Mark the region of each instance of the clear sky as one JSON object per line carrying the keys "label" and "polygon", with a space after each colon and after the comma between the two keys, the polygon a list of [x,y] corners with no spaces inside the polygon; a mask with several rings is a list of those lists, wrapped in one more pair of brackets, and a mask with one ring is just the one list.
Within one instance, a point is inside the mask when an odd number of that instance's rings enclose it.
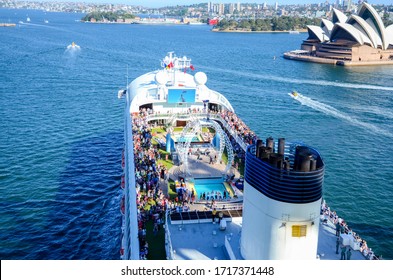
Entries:
{"label": "clear sky", "polygon": [[[140,5],[146,7],[156,8],[171,5],[187,5],[201,3],[206,3],[209,1],[199,0],[57,0],[60,1],[84,2],[95,3],[118,3],[132,5]],[[236,2],[245,3],[257,3],[262,4],[265,2],[269,5],[273,5],[276,1],[276,0],[213,0],[209,2],[216,3],[238,3]],[[323,3],[327,0],[277,0],[278,4],[302,4],[319,3]],[[368,0],[368,3],[373,4],[392,4],[393,0]],[[336,2],[335,0],[328,0],[330,4]],[[351,0],[355,3],[357,3],[357,0]]]}

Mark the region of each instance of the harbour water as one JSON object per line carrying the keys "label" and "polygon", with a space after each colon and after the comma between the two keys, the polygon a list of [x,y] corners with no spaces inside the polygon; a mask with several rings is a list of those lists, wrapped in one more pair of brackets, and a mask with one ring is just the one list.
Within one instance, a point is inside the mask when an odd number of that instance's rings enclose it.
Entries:
{"label": "harbour water", "polygon": [[[348,225],[364,239],[376,254],[393,260],[393,161],[393,66],[351,68],[298,62],[282,59],[283,52],[299,48],[307,34],[248,34],[211,32],[208,26],[163,26],[104,24],[89,24],[77,22],[83,15],[36,11],[0,9],[0,22],[18,22],[30,17],[31,21],[12,28],[0,29],[0,193],[0,259],[119,259],[121,225],[120,202],[121,154],[123,143],[124,100],[117,100],[117,91],[125,86],[127,64],[130,81],[140,75],[159,68],[159,60],[169,51],[191,57],[196,71],[205,71],[209,77],[208,86],[224,94],[246,124],[261,137],[285,137],[288,141],[300,140],[318,149],[326,163],[324,197],[331,208],[347,221]],[[291,90],[297,90],[303,97],[295,100],[287,95]],[[81,47],[77,50],[66,50],[73,41]]]}

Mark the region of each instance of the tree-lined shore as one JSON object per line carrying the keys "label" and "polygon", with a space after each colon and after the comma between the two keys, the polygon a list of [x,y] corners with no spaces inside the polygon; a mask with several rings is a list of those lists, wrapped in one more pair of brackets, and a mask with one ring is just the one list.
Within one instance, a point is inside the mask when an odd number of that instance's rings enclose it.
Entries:
{"label": "tree-lined shore", "polygon": [[262,19],[251,19],[238,21],[234,20],[229,20],[223,19],[215,26],[214,31],[236,31],[241,32],[254,31],[258,32],[287,31],[294,30],[303,31],[307,29],[307,25],[320,25],[320,19],[316,18],[296,17],[283,16],[279,17],[270,18]]}

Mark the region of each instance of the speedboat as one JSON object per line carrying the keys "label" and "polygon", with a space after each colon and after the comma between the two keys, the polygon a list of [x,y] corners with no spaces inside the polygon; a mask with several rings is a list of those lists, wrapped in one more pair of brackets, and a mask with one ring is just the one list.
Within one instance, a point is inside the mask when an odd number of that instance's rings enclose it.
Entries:
{"label": "speedboat", "polygon": [[299,95],[297,91],[293,91],[290,93],[291,97],[294,97],[292,98],[297,99]]}
{"label": "speedboat", "polygon": [[67,49],[80,49],[80,46],[78,45],[74,42],[71,42],[73,43],[69,45],[68,44]]}

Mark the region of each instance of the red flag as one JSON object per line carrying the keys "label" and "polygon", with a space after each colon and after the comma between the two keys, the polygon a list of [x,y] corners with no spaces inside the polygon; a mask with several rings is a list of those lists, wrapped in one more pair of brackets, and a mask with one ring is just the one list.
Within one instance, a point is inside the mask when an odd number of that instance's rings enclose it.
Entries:
{"label": "red flag", "polygon": [[190,68],[193,72],[195,69],[193,65],[190,65]]}

